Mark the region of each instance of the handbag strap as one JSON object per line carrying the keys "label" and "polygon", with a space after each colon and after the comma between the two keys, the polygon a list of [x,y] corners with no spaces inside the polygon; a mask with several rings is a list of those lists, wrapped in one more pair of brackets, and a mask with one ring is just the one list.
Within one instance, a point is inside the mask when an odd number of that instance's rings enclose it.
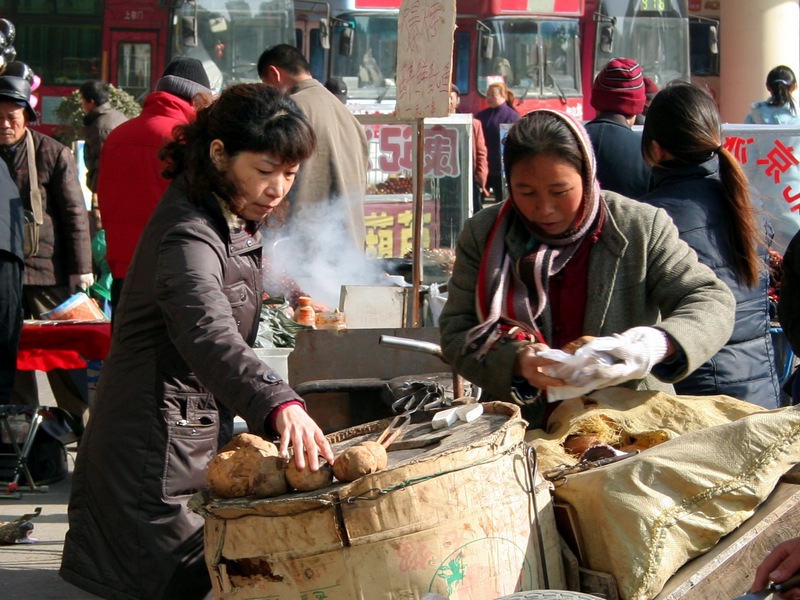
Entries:
{"label": "handbag strap", "polygon": [[26,133],[26,142],[28,169],[28,173],[30,188],[31,209],[34,216],[35,223],[39,225],[43,225],[43,217],[41,193],[38,184],[38,174],[35,161],[35,149],[32,134],[28,130]]}

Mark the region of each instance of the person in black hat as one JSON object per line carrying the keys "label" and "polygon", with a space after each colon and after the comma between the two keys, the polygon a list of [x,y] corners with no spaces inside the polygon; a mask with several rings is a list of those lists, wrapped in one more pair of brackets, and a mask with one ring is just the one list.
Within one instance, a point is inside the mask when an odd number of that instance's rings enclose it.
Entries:
{"label": "person in black hat", "polygon": [[[76,161],[70,149],[53,138],[28,128],[28,124],[37,118],[30,101],[31,85],[22,77],[0,76],[0,154],[20,192],[24,209],[30,212],[40,224],[34,228],[38,233],[38,243],[32,244],[26,255],[23,282],[24,313],[27,318],[40,318],[42,314],[55,308],[77,291],[88,289],[94,282],[87,210],[78,178]],[[58,405],[77,417],[82,417],[88,408],[83,394],[67,371],[53,370],[48,372],[48,378]],[[34,371],[21,371],[16,375],[14,401],[21,404],[38,405],[38,393]]]}
{"label": "person in black hat", "polygon": [[210,101],[212,93],[207,73],[198,58],[178,57],[168,65],[156,85],[155,91],[148,95],[140,115],[120,125],[109,134],[102,148],[97,188],[100,211],[107,242],[106,258],[112,273],[111,298],[112,315],[120,296],[124,279],[142,230],[159,200],[169,185],[169,181],[160,175],[164,165],[158,155],[162,145],[171,139],[173,128],[179,124],[185,124],[194,118],[196,108]]}
{"label": "person in black hat", "polygon": [[348,87],[342,78],[336,77],[329,77],[325,83],[325,87],[339,99],[342,103],[346,104],[348,93]]}

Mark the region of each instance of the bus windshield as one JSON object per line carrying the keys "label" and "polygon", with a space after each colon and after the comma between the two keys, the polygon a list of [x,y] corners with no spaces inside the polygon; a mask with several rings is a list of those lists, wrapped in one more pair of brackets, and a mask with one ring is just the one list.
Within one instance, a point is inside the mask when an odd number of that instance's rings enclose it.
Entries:
{"label": "bus windshield", "polygon": [[517,98],[577,97],[581,94],[578,28],[578,21],[571,19],[536,19],[522,17],[518,18],[491,18],[479,24],[479,55],[477,73],[477,90],[484,95],[492,77],[501,76]]}
{"label": "bus windshield", "polygon": [[209,75],[212,88],[219,89],[231,83],[260,81],[256,66],[260,55],[267,47],[281,43],[294,44],[294,13],[292,0],[242,0],[221,3],[217,0],[196,0],[196,2],[184,3],[176,10],[173,22],[172,49],[171,56],[188,56],[201,59]]}
{"label": "bus windshield", "polygon": [[383,101],[396,99],[396,77],[398,17],[396,13],[363,15],[346,14],[338,15],[332,22],[331,62],[330,75],[342,78],[347,86],[349,99]]}
{"label": "bus windshield", "polygon": [[627,57],[636,60],[641,66],[645,76],[650,77],[661,87],[670,81],[677,79],[690,80],[689,31],[686,4],[685,0],[642,0],[636,3],[629,3],[622,0],[603,0],[600,6],[601,17],[597,23],[594,76],[602,70],[609,60],[615,57]]}

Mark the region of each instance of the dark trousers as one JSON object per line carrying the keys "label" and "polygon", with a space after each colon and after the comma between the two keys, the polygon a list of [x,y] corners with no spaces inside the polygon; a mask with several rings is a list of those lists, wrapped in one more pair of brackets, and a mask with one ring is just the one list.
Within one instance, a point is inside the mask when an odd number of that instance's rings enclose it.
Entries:
{"label": "dark trousers", "polygon": [[[47,378],[58,407],[67,411],[73,415],[77,424],[87,415],[88,403],[88,390],[86,384],[85,369],[66,370],[62,369],[54,369],[47,372]],[[25,316],[39,319],[41,314],[54,308],[69,298],[71,294],[67,286],[26,286],[22,289]],[[35,371],[18,371],[15,378],[12,403],[33,406],[39,406],[38,386]]]}
{"label": "dark trousers", "polygon": [[23,321],[22,278],[23,264],[15,255],[0,250],[0,404],[10,404],[14,385],[18,347]]}

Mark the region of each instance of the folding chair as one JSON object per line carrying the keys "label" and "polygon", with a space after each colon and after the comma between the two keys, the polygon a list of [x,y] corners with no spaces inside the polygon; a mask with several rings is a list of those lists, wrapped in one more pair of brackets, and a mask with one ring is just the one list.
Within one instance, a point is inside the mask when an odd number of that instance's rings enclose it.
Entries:
{"label": "folding chair", "polygon": [[[12,457],[12,464],[11,477],[7,484],[4,492],[0,492],[0,498],[10,498],[17,499],[21,498],[20,489],[37,492],[48,492],[48,486],[38,486],[31,473],[27,463],[36,435],[40,429],[43,420],[43,416],[48,407],[37,407],[21,405],[0,405],[0,427],[7,437],[14,453],[0,452],[0,457]],[[12,429],[10,418],[17,415],[31,414],[31,419],[28,431],[21,445],[17,439],[17,433]],[[27,482],[27,486],[20,486],[19,481],[23,474]]]}

